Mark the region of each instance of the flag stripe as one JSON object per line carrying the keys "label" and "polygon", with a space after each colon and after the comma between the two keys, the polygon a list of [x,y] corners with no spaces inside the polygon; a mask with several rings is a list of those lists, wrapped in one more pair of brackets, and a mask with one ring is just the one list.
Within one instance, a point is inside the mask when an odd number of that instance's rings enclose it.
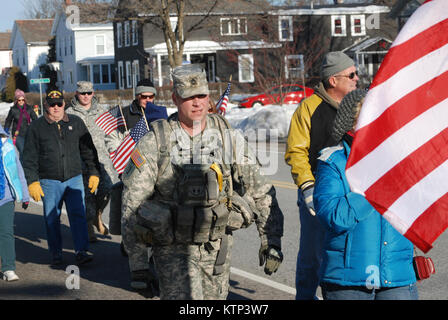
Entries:
{"label": "flag stripe", "polygon": [[[432,244],[440,235],[445,230],[444,226],[448,225],[448,193],[445,193],[442,197],[435,202],[419,216],[404,235],[413,242],[416,241],[423,243],[418,246],[425,252],[432,248]],[[421,239],[426,239],[426,241],[420,240]]]}
{"label": "flag stripe", "polygon": [[126,139],[125,139],[117,150],[115,159],[113,160],[114,166],[118,167],[124,163],[122,162],[124,162],[131,152],[135,144],[131,137],[128,135]]}
{"label": "flag stripe", "polygon": [[[396,132],[372,151],[360,160],[346,169],[347,178],[351,180],[356,187],[357,190],[364,194],[366,190],[388,171],[409,155],[446,128],[447,126],[446,122],[436,120],[439,119],[448,119],[448,99],[446,99],[425,112],[413,120]],[[368,169],[369,175],[365,174],[367,167]],[[355,138],[354,144],[358,141],[362,141]],[[351,152],[357,149],[353,147]],[[433,124],[428,127],[428,123]],[[359,147],[362,148],[362,143]],[[443,145],[440,148],[447,146]]]}
{"label": "flag stripe", "polygon": [[[400,45],[390,48],[389,53],[380,66],[386,70],[378,74],[372,83],[371,88],[373,88],[382,83],[388,79],[403,68],[409,65],[423,57],[429,53],[440,48],[448,43],[448,33],[444,32],[448,27],[448,18],[442,21],[424,31]],[[396,59],[397,55],[401,59]]]}
{"label": "flag stripe", "polygon": [[[448,97],[447,82],[448,84],[448,71],[440,76],[435,78],[416,90],[410,93],[392,105],[378,118],[373,121],[367,126],[360,129],[356,132],[356,138],[363,141],[362,148],[354,150],[351,156],[354,163],[360,160],[379,145],[402,127],[432,107]],[[388,122],[387,119],[394,119],[394,122]],[[371,135],[372,131],[376,134]],[[433,94],[426,94],[430,92]]]}
{"label": "flag stripe", "polygon": [[[430,81],[434,78],[439,76],[448,70],[448,59],[445,58],[448,56],[448,44],[443,47],[434,51],[410,65],[400,71],[383,83],[369,91],[366,97],[364,104],[374,103],[376,108],[362,108],[359,117],[356,128],[358,130],[369,124],[376,119],[389,107],[408,94]],[[441,63],[433,63],[438,60]],[[395,59],[400,59],[400,57],[395,57]],[[386,72],[384,68],[381,72]],[[379,71],[377,76],[381,76]]]}
{"label": "flag stripe", "polygon": [[448,175],[448,161],[446,161],[441,165],[427,175],[405,193],[388,208],[388,216],[392,213],[396,214],[405,212],[407,214],[402,214],[401,217],[402,222],[405,229],[403,233],[407,231],[418,217],[436,201],[443,196],[447,192],[443,188],[444,184]]}
{"label": "flag stripe", "polygon": [[365,192],[366,197],[376,202],[380,199],[382,206],[387,207],[391,206],[398,198],[432,171],[442,164],[448,157],[448,148],[439,148],[448,144],[448,127],[406,158],[389,171],[383,176]]}

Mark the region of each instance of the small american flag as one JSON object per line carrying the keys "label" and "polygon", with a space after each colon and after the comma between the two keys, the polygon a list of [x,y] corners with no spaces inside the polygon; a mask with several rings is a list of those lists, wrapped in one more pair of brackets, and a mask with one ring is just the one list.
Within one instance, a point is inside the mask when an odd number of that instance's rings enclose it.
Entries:
{"label": "small american flag", "polygon": [[108,135],[119,127],[124,125],[124,117],[123,117],[120,109],[119,106],[117,106],[99,116],[95,121],[96,124]]}
{"label": "small american flag", "polygon": [[113,164],[118,173],[121,174],[124,170],[129,160],[131,154],[136,144],[148,131],[146,121],[143,116],[137,123],[130,131],[129,133],[124,139],[119,146],[115,152],[109,153]]}
{"label": "small american flag", "polygon": [[224,116],[226,111],[227,105],[229,98],[230,90],[231,86],[231,82],[229,82],[226,89],[216,105],[216,110],[218,110],[218,113]]}

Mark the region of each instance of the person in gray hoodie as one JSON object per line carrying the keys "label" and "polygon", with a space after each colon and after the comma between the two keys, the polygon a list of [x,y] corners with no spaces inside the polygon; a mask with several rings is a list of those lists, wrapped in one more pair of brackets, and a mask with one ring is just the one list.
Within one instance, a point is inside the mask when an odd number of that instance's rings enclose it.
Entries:
{"label": "person in gray hoodie", "polygon": [[[89,192],[85,192],[86,214],[89,237],[89,241],[92,242],[98,241],[94,230],[94,225],[100,234],[106,235],[109,231],[102,221],[101,215],[109,200],[112,186],[119,181],[117,172],[113,167],[113,165],[105,146],[105,132],[94,122],[100,115],[108,110],[100,106],[97,99],[94,94],[93,84],[88,81],[79,81],[77,84],[77,90],[75,95],[66,111],[67,113],[76,115],[83,120],[91,136],[97,152],[100,165],[100,182],[97,193],[93,194]],[[83,174],[85,189],[88,190],[88,180],[89,176],[87,171]]]}
{"label": "person in gray hoodie", "polygon": [[14,215],[15,201],[22,202],[22,208],[27,209],[29,202],[29,194],[27,184],[22,166],[19,157],[19,153],[9,136],[1,125],[0,126],[0,220],[0,250],[2,279],[8,281],[15,281],[20,279],[15,272],[15,252],[14,229]]}

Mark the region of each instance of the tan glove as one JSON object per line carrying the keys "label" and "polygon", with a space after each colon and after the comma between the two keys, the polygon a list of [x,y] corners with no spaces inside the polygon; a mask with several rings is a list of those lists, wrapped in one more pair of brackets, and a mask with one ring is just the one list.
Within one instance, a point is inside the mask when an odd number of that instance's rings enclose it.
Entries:
{"label": "tan glove", "polygon": [[260,266],[263,266],[265,264],[264,272],[268,275],[272,275],[271,274],[276,272],[283,260],[283,255],[280,249],[273,246],[263,245],[260,247],[259,254],[259,258]]}
{"label": "tan glove", "polygon": [[93,193],[97,190],[99,183],[99,177],[93,175],[89,177],[89,182],[88,187],[90,188],[90,192]]}
{"label": "tan glove", "polygon": [[39,181],[35,181],[28,186],[30,196],[36,201],[41,201],[41,197],[45,196],[42,189]]}

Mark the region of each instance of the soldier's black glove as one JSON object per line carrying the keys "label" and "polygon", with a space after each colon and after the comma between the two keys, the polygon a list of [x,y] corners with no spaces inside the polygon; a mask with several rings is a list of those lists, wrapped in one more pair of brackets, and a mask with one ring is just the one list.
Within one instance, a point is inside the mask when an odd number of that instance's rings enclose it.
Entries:
{"label": "soldier's black glove", "polygon": [[29,202],[23,202],[22,204],[22,208],[26,210],[28,207],[29,206]]}
{"label": "soldier's black glove", "polygon": [[280,249],[273,246],[263,245],[260,247],[259,254],[259,262],[261,267],[265,264],[264,272],[269,275],[276,272],[283,260],[283,255]]}

